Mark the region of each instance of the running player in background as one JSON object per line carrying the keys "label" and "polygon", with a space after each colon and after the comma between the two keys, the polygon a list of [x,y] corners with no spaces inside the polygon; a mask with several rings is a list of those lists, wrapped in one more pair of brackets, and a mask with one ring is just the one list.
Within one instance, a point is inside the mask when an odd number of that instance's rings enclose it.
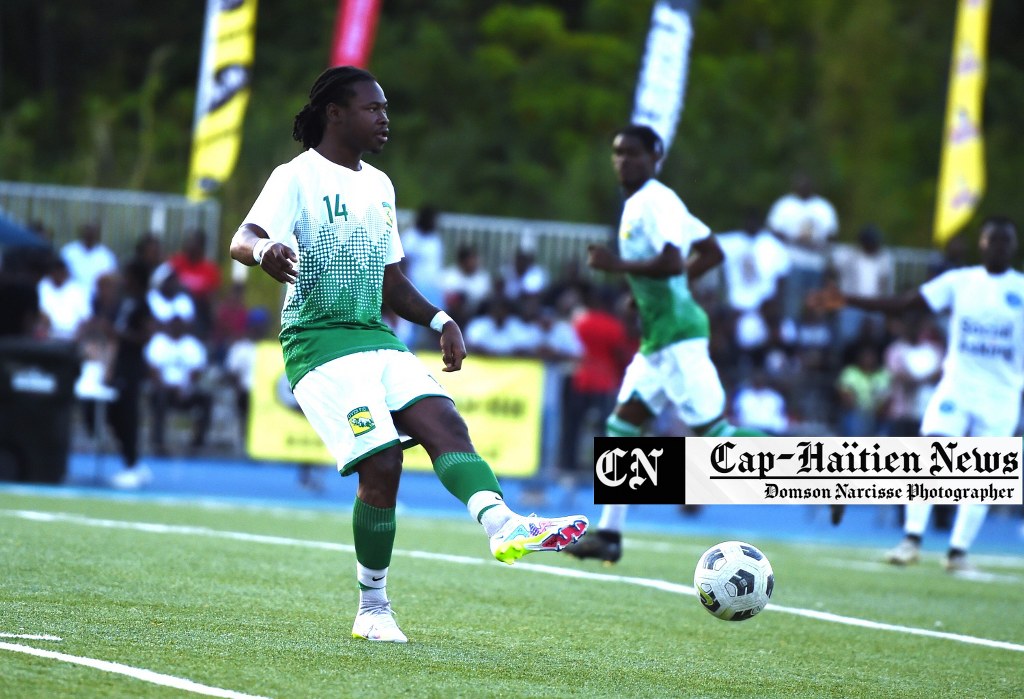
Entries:
{"label": "running player in background", "polygon": [[[921,309],[951,313],[947,348],[941,379],[923,415],[920,431],[922,436],[969,437],[1010,437],[1016,432],[1020,418],[1021,396],[1024,385],[1024,275],[1011,267],[1018,248],[1017,226],[1008,218],[998,216],[985,219],[980,230],[981,265],[952,269],[899,297],[867,298],[843,295],[835,288],[828,288],[811,301],[831,310],[847,305],[870,311],[898,314]],[[974,570],[966,555],[982,526],[989,507],[985,504],[958,505],[944,566],[951,573]],[[887,561],[897,566],[917,563],[932,504],[907,504],[903,540],[884,555]]]}
{"label": "running player in background", "polygon": [[464,503],[489,537],[491,551],[498,560],[510,563],[533,551],[557,550],[583,536],[589,523],[583,515],[552,519],[518,515],[505,504],[498,481],[488,464],[475,452],[465,424],[449,395],[381,319],[382,302],[405,319],[439,332],[445,372],[458,371],[467,353],[459,326],[418,292],[399,269],[403,252],[396,225],[395,192],[386,174],[361,160],[365,152],[380,153],[390,136],[387,102],[379,84],[369,72],[349,66],[325,70],[313,83],[308,103],[294,119],[293,137],[302,143],[303,153],[275,169],[231,243],[231,257],[249,266],[258,266],[275,280],[288,284],[280,334],[287,377],[302,411],[336,459],[341,475],[358,474],[359,480],[353,512],[353,532],[360,596],[352,636],[375,641],[406,642],[407,638],[395,622],[386,588],[396,529],[395,507],[402,465],[402,431],[424,446],[443,485]]}
{"label": "running player in background", "polygon": [[[660,137],[648,126],[634,124],[617,131],[612,144],[612,163],[626,198],[618,232],[619,256],[604,246],[590,246],[588,264],[593,270],[626,273],[641,320],[641,345],[625,372],[615,408],[605,425],[608,437],[640,437],[662,410],[670,406],[696,435],[716,437],[737,436],[764,436],[764,432],[734,427],[724,417],[726,397],[716,369],[709,356],[709,319],[690,292],[689,284],[722,262],[724,254],[707,226],[691,214],[676,193],[654,178],[664,150]],[[622,537],[627,505],[604,505],[596,534],[565,550],[578,558],[596,558],[614,564],[622,556]]]}

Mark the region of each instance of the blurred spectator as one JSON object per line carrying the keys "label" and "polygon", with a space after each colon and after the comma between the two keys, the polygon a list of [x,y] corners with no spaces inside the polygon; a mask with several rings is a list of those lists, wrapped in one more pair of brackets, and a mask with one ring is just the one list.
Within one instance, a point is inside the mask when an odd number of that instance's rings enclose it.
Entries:
{"label": "blurred spectator", "polygon": [[424,297],[437,307],[442,304],[442,290],[439,282],[444,262],[444,248],[443,241],[436,228],[437,210],[430,206],[424,206],[417,211],[414,226],[402,232],[401,240],[405,255],[402,262],[404,272]]}
{"label": "blurred spectator", "polygon": [[547,289],[549,279],[547,273],[536,261],[537,246],[534,236],[528,231],[522,236],[511,263],[502,266],[500,276],[503,294],[511,303],[516,304],[522,297],[543,294]]}
{"label": "blurred spectator", "polygon": [[193,427],[190,448],[197,449],[203,446],[209,429],[212,398],[202,387],[201,382],[208,365],[207,353],[203,344],[189,330],[189,321],[175,314],[164,328],[152,336],[145,348],[145,357],[150,369],[152,412],[152,444],[158,454],[167,454],[165,432],[168,410],[189,411],[193,417]]}
{"label": "blurred spectator", "polygon": [[38,284],[37,289],[39,309],[44,318],[45,336],[53,339],[70,340],[76,339],[82,326],[92,315],[89,292],[83,285],[72,279],[68,265],[63,258],[54,258],[51,263],[49,272]]}
{"label": "blurred spectator", "polygon": [[865,345],[858,353],[856,363],[848,365],[841,371],[836,384],[840,404],[839,423],[839,435],[844,436],[866,436],[878,434],[880,419],[888,399],[891,382],[889,374],[880,364],[877,349]]}
{"label": "blurred spectator", "polygon": [[[437,212],[432,206],[423,206],[417,212],[414,225],[401,233],[401,241],[405,255],[401,263],[404,272],[413,284],[430,303],[443,308],[443,296],[441,279],[444,260],[444,248],[443,241],[436,228]],[[419,347],[429,344],[437,334],[428,328],[410,324],[407,344],[411,347]]]}
{"label": "blurred spectator", "polygon": [[242,446],[246,444],[250,407],[250,396],[255,378],[257,344],[267,338],[270,316],[268,310],[259,306],[248,311],[244,335],[233,341],[228,349],[224,364],[228,382],[235,395],[235,405],[240,431],[239,439]]}
{"label": "blurred spectator", "polygon": [[966,235],[955,235],[947,241],[941,252],[936,252],[935,256],[928,266],[928,278],[930,279],[952,269],[968,266],[971,262],[968,260],[969,246]]}
{"label": "blurred spectator", "polygon": [[60,255],[66,262],[71,275],[87,292],[89,299],[94,295],[98,278],[107,273],[117,272],[117,260],[113,251],[101,242],[101,229],[98,223],[85,223],[78,228],[78,239],[68,243],[61,248]]}
{"label": "blurred spectator", "polygon": [[581,463],[581,444],[592,444],[592,438],[603,433],[605,420],[614,408],[617,391],[625,370],[637,347],[636,339],[630,336],[623,321],[614,311],[614,297],[610,291],[593,285],[586,285],[583,290],[584,306],[573,316],[572,323],[582,347],[582,354],[566,386],[562,410],[560,469],[560,480],[570,488],[590,470]]}
{"label": "blurred spectator", "polygon": [[526,324],[517,316],[512,313],[509,301],[500,297],[491,300],[486,313],[471,319],[466,328],[464,339],[469,352],[487,356],[510,356],[527,352],[535,336]]}
{"label": "blurred spectator", "polygon": [[173,318],[177,317],[185,320],[190,323],[195,320],[195,308],[193,300],[182,288],[175,272],[169,263],[163,263],[153,272],[150,282],[150,288],[146,298],[155,321],[162,326],[168,325]]}
{"label": "blurred spectator", "polygon": [[740,314],[747,312],[759,313],[764,303],[778,296],[779,286],[789,268],[789,257],[785,246],[764,227],[762,218],[755,210],[746,215],[743,229],[715,235],[725,255],[723,269],[727,290],[727,303],[733,311]]}
{"label": "blurred spectator", "polygon": [[792,191],[778,199],[771,208],[767,222],[770,229],[787,245],[791,266],[784,290],[783,313],[790,319],[798,318],[808,292],[818,289],[823,281],[823,275],[827,265],[829,243],[838,235],[838,222],[835,210],[829,201],[815,193],[812,181],[807,175],[801,173],[794,177]]}
{"label": "blurred spectator", "polygon": [[885,349],[884,364],[891,377],[890,399],[886,415],[889,436],[917,436],[926,405],[940,378],[944,353],[944,342],[936,326],[931,319],[909,314],[905,319],[894,319],[896,339]]}
{"label": "blurred spectator", "polygon": [[769,384],[763,371],[758,370],[751,373],[750,381],[739,389],[734,396],[732,410],[736,422],[750,428],[759,429],[771,435],[784,435],[788,427],[788,421],[785,397]]}
{"label": "blurred spectator", "polygon": [[213,307],[215,296],[220,286],[221,276],[219,267],[206,257],[207,235],[204,230],[192,230],[185,237],[181,250],[169,258],[169,264],[174,271],[183,290],[192,298],[195,308],[195,315],[193,329],[200,338],[205,339],[209,337],[213,316]]}
{"label": "blurred spectator", "polygon": [[[832,262],[838,281],[840,291],[845,294],[874,298],[891,295],[894,289],[895,266],[891,253],[883,247],[881,231],[875,226],[869,224],[860,229],[856,247],[837,247],[833,253]],[[871,313],[854,307],[844,307],[837,313],[837,330],[838,340],[843,347],[848,346],[861,332],[870,332],[873,336],[880,338],[884,336],[885,317],[879,313]],[[866,322],[869,326],[867,331],[863,327]]]}
{"label": "blurred spectator", "polygon": [[112,325],[115,343],[113,359],[105,383],[116,391],[116,397],[107,409],[106,416],[119,446],[124,468],[112,476],[110,485],[120,489],[135,489],[148,483],[153,477],[147,465],[139,462],[140,408],[140,392],[147,375],[147,365],[144,352],[152,331],[152,318],[146,299],[149,275],[149,268],[141,261],[132,261],[124,267],[117,306]]}
{"label": "blurred spectator", "polygon": [[582,355],[582,345],[572,324],[551,307],[541,306],[539,296],[532,296],[524,301],[524,319],[530,338],[524,345],[523,352],[542,360],[545,368],[541,408],[543,424],[539,475],[524,487],[524,501],[532,501],[531,506],[540,506],[544,501],[544,485],[554,478],[557,470],[558,448],[561,441],[560,418],[566,383],[571,374],[575,363]]}
{"label": "blurred spectator", "polygon": [[216,303],[215,318],[210,340],[213,361],[218,363],[222,362],[231,345],[246,336],[249,319],[249,310],[245,300],[245,281],[233,281],[222,298]]}
{"label": "blurred spectator", "polygon": [[457,322],[461,327],[466,328],[470,319],[479,312],[483,303],[490,298],[493,288],[493,281],[488,271],[482,268],[479,252],[475,246],[463,243],[457,250],[456,263],[443,270],[441,284],[444,297],[444,308]]}
{"label": "blurred spectator", "polygon": [[133,266],[137,265],[147,273],[147,279],[151,277],[153,273],[164,261],[162,241],[159,236],[152,232],[146,232],[139,236],[135,244],[132,255],[126,264]]}

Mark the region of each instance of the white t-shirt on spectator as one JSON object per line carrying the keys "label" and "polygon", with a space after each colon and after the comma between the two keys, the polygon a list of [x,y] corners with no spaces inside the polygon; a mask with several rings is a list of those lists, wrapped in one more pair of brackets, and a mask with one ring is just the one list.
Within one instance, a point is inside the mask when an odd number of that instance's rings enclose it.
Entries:
{"label": "white t-shirt on spectator", "polygon": [[92,311],[88,292],[79,282],[69,279],[58,288],[49,277],[44,277],[37,285],[40,311],[48,317],[50,322],[49,337],[57,339],[73,339],[80,325],[91,317]]}
{"label": "white t-shirt on spectator", "polygon": [[[805,200],[792,193],[783,196],[776,201],[770,210],[767,220],[768,226],[791,242],[804,238],[823,245],[838,232],[838,221],[834,207],[823,197],[814,195]],[[822,271],[826,265],[826,257],[821,253],[801,248],[791,244],[789,250],[792,267]]]}
{"label": "white t-shirt on spectator", "polygon": [[145,347],[145,356],[148,363],[158,371],[164,384],[184,389],[192,388],[192,372],[207,368],[207,353],[203,344],[195,336],[187,335],[175,339],[164,333],[155,333]]}
{"label": "white t-shirt on spectator", "polygon": [[888,296],[893,292],[895,268],[893,257],[888,250],[882,249],[873,254],[866,253],[859,246],[844,245],[836,247],[832,254],[832,262],[839,275],[839,288],[843,294],[870,297]]}
{"label": "white t-shirt on spectator", "polygon": [[489,273],[483,269],[479,269],[472,275],[467,275],[457,266],[452,266],[444,269],[441,281],[442,290],[445,295],[458,293],[464,295],[470,308],[475,309],[490,296],[493,288],[493,282]]}
{"label": "white t-shirt on spectator", "polygon": [[152,289],[147,292],[147,302],[154,319],[161,323],[168,323],[175,315],[189,321],[195,320],[195,307],[191,298],[185,292],[180,292],[170,299],[166,297],[156,289]]}
{"label": "white t-shirt on spectator", "polygon": [[519,351],[530,351],[531,343],[536,336],[531,334],[530,327],[516,316],[509,316],[500,328],[489,314],[474,318],[468,323],[465,333],[465,340],[467,344],[492,354],[512,354]]}
{"label": "white t-shirt on spectator", "polygon": [[768,231],[762,231],[753,236],[741,231],[719,234],[716,238],[725,255],[724,272],[730,306],[737,310],[756,310],[765,301],[773,296],[779,279],[790,269],[789,255],[784,245]]}
{"label": "white t-shirt on spectator", "polygon": [[90,300],[95,293],[97,281],[101,275],[117,271],[117,259],[113,252],[102,243],[98,243],[90,249],[86,248],[80,240],[74,240],[62,247],[60,253],[67,265],[71,276],[88,291]]}
{"label": "white t-shirt on spectator", "polygon": [[764,386],[759,388],[751,387],[745,387],[738,392],[734,400],[734,412],[738,423],[742,426],[766,431],[775,434],[781,434],[787,429],[788,421],[786,414],[784,397],[771,387]]}

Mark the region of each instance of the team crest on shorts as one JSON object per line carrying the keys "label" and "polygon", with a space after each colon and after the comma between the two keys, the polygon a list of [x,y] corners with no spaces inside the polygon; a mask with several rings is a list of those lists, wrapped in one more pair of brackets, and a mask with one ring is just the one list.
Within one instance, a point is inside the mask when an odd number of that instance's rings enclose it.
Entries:
{"label": "team crest on shorts", "polygon": [[355,436],[359,436],[368,432],[375,428],[375,424],[367,406],[363,406],[355,409],[348,413],[347,418],[351,428]]}

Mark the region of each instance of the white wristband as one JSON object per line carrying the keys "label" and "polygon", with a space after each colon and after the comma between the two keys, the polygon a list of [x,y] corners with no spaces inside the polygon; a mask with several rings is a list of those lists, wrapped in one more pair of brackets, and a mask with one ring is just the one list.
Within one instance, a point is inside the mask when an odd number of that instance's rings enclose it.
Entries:
{"label": "white wristband", "polygon": [[271,240],[265,238],[261,238],[253,244],[252,255],[254,260],[257,265],[261,265],[264,254],[269,247],[274,244]]}
{"label": "white wristband", "polygon": [[437,313],[430,322],[430,327],[436,331],[441,332],[445,324],[453,319],[449,315],[442,310]]}

